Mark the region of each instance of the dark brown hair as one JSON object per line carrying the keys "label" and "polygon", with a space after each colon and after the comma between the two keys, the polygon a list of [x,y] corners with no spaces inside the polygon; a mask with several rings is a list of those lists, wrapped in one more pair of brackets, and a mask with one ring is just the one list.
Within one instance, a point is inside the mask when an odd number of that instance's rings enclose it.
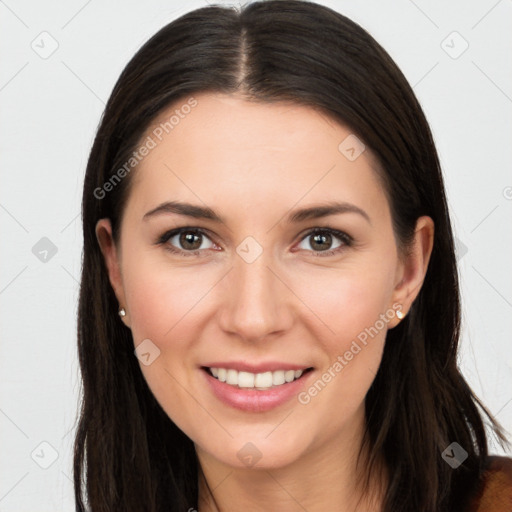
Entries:
{"label": "dark brown hair", "polygon": [[[470,388],[458,369],[456,360],[460,331],[460,298],[454,244],[441,170],[432,135],[422,109],[404,76],[383,48],[359,25],[331,9],[309,2],[286,0],[249,3],[244,9],[207,7],[192,11],[162,28],[136,54],[123,71],[106,106],[87,164],[82,203],[84,246],[78,317],[78,352],[83,384],[83,397],[75,442],[74,477],[77,510],[85,511],[84,496],[91,511],[184,511],[197,507],[199,466],[192,441],[172,422],[155,399],[141,373],[130,330],[118,319],[118,306],[95,235],[96,221],[109,217],[118,243],[120,223],[135,169],[104,194],[99,191],[129,159],[151,122],[169,105],[203,91],[237,94],[259,102],[291,101],[318,109],[352,130],[376,156],[392,214],[394,232],[399,248],[409,247],[418,216],[429,215],[435,223],[434,246],[424,284],[408,315],[396,328],[388,331],[382,363],[365,400],[367,426],[364,445],[369,448],[370,458],[365,470],[369,476],[377,456],[383,457],[390,474],[384,512],[435,512],[460,510],[465,495],[480,477],[488,453],[482,410],[500,441],[506,443],[501,429]],[[441,458],[441,452],[454,440],[468,452],[468,458],[454,470]]]}

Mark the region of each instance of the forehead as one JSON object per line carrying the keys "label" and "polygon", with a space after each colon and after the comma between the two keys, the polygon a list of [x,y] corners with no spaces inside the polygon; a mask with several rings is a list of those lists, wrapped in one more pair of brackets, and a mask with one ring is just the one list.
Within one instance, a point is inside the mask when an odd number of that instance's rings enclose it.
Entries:
{"label": "forehead", "polygon": [[159,142],[172,141],[177,145],[188,148],[196,144],[195,153],[200,157],[204,148],[217,154],[221,152],[232,158],[239,154],[243,160],[256,152],[261,157],[273,152],[275,159],[281,153],[288,151],[283,157],[293,158],[297,154],[338,155],[339,145],[352,132],[348,128],[335,121],[319,109],[287,101],[272,102],[250,101],[235,95],[228,95],[217,93],[202,93],[194,96],[194,107],[189,107],[190,98],[185,98],[173,104],[158,115],[146,132]]}
{"label": "forehead", "polygon": [[202,93],[176,102],[160,113],[147,130],[141,141],[147,141],[151,148],[138,165],[133,176],[133,187],[141,207],[149,207],[159,200],[170,200],[169,196],[210,200],[237,203],[242,207],[262,207],[270,201],[277,201],[290,206],[303,199],[339,200],[379,204],[384,198],[384,191],[375,171],[377,161],[348,128],[316,109],[290,102],[265,103],[245,100],[239,97],[212,93]]}

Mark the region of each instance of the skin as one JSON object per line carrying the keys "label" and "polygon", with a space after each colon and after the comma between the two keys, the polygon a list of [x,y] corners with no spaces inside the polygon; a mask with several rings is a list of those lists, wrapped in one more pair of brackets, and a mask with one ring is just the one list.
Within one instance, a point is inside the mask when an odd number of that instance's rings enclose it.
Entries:
{"label": "skin", "polygon": [[[285,361],[315,368],[308,376],[306,390],[345,352],[364,329],[375,325],[380,316],[399,303],[406,314],[421,288],[432,249],[434,228],[431,217],[418,218],[413,250],[406,259],[398,253],[387,198],[374,170],[377,163],[368,148],[352,162],[337,149],[351,131],[311,108],[285,102],[269,104],[245,101],[242,97],[207,93],[195,95],[198,103],[141,162],[131,176],[134,181],[122,219],[120,244],[114,245],[108,218],[97,222],[96,233],[118,301],[128,314],[121,320],[131,329],[135,347],[148,338],[161,352],[151,365],[139,365],[148,385],[167,414],[194,442],[204,476],[213,492],[213,498],[200,478],[200,511],[226,510],[347,511],[380,509],[387,474],[384,466],[371,479],[372,498],[362,494],[355,464],[364,425],[364,399],[380,364],[387,331],[400,322],[395,314],[308,404],[302,404],[295,398],[267,412],[242,412],[220,402],[205,384],[199,365],[214,360]],[[347,201],[367,212],[370,222],[357,213],[344,213],[294,224],[285,221],[289,211],[330,200]],[[172,199],[209,207],[225,219],[224,224],[167,213],[143,219],[145,213]],[[177,227],[203,228],[212,235],[199,237],[195,246],[176,236],[165,243],[185,252],[201,247],[197,255],[174,255],[156,242],[160,234]],[[307,230],[330,227],[345,232],[355,240],[350,247],[336,237],[319,246]],[[249,264],[235,250],[248,235],[254,238],[264,252]],[[250,441],[262,455],[255,466],[249,468],[236,455]],[[174,105],[160,115],[147,133],[172,114],[179,105]],[[322,257],[322,249],[342,248],[337,254]]]}

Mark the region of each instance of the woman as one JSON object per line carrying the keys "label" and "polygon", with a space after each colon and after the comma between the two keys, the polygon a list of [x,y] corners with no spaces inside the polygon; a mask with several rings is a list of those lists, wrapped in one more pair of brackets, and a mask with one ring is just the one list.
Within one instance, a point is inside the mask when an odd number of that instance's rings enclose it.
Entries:
{"label": "woman", "polygon": [[453,238],[439,162],[427,121],[409,85],[392,60],[368,33],[344,16],[311,2],[283,1],[256,2],[238,10],[212,7],[195,10],[164,27],[139,50],[121,75],[108,102],[88,161],[83,196],[84,255],[78,320],[79,354],[85,392],[75,446],[75,485],[77,510],[84,510],[82,480],[90,510],[207,511],[253,510],[436,511],[477,510],[491,499],[493,510],[503,510],[512,495],[511,459],[489,457],[481,407],[505,447],[506,435],[467,385],[456,364],[460,319],[459,292]]}

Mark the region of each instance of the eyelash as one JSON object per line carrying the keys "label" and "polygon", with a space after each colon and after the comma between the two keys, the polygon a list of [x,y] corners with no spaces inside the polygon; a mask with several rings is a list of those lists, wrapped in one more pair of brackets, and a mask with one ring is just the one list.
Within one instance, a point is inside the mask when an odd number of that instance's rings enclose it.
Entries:
{"label": "eyelash", "polygon": [[[167,243],[171,238],[184,232],[202,235],[210,239],[211,238],[206,231],[200,228],[186,227],[171,230],[166,232],[159,237],[156,243],[159,245],[164,245],[166,250],[174,254],[186,256],[200,256],[200,253],[205,249],[201,249],[193,251],[185,251],[177,248]],[[325,257],[332,256],[339,253],[348,247],[352,246],[354,241],[352,237],[341,231],[331,228],[323,228],[317,227],[308,231],[300,240],[300,242],[312,235],[327,233],[339,238],[344,243],[339,248],[323,251],[310,251],[317,257]]]}

